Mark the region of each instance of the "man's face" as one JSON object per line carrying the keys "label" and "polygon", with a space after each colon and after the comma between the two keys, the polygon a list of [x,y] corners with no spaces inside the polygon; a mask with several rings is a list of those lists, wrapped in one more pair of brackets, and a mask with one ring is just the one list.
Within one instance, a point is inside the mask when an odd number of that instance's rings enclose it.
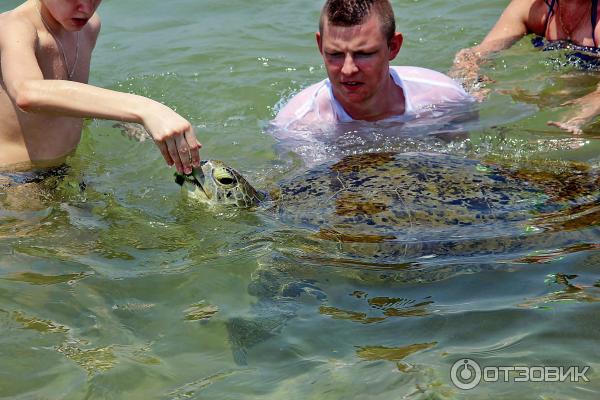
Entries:
{"label": "man's face", "polygon": [[359,105],[364,104],[379,94],[389,79],[389,61],[395,58],[402,44],[402,35],[398,32],[389,44],[382,31],[380,19],[377,14],[373,13],[360,25],[348,27],[331,25],[327,20],[324,24],[322,35],[317,32],[317,40],[333,90],[335,97],[343,104]]}
{"label": "man's face", "polygon": [[69,31],[76,31],[81,30],[92,16],[101,2],[101,0],[41,0],[44,5],[48,10],[52,17],[65,29]]}

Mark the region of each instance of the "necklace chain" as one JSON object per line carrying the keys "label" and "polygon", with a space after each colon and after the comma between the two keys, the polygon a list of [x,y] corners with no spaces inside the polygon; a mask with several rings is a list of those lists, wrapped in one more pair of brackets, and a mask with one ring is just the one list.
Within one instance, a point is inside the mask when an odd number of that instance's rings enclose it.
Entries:
{"label": "necklace chain", "polygon": [[76,36],[76,46],[75,57],[72,68],[70,70],[68,63],[67,57],[62,43],[55,34],[45,19],[41,11],[40,4],[40,0],[36,0],[36,6],[37,10],[40,15],[43,24],[58,45],[63,59],[68,78],[68,80],[72,80],[77,64],[79,56],[80,33],[81,32],[77,31]]}
{"label": "necklace chain", "polygon": [[587,17],[587,11],[584,12],[579,18],[576,24],[574,24],[572,29],[567,29],[564,22],[562,15],[563,14],[561,10],[560,3],[561,2],[557,1],[558,15],[558,19],[563,32],[567,34],[567,40],[571,41],[571,37],[574,30],[576,30],[579,25],[583,20],[586,15]]}

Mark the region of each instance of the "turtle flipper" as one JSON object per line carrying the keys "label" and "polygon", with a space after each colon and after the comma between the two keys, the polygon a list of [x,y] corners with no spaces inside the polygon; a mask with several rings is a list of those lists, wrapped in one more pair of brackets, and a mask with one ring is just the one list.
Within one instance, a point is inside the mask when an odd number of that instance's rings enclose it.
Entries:
{"label": "turtle flipper", "polygon": [[147,139],[151,139],[152,137],[144,127],[144,126],[139,124],[127,122],[117,122],[112,127],[120,129],[123,135],[129,138],[139,142],[143,142]]}
{"label": "turtle flipper", "polygon": [[279,334],[290,319],[294,318],[300,305],[297,298],[304,294],[315,298],[319,301],[325,301],[326,295],[313,282],[301,281],[285,284],[280,290],[282,294],[273,298],[261,299],[252,306],[252,317],[248,318],[234,317],[227,321],[226,325],[234,359],[237,365],[247,365],[247,353],[249,349]]}
{"label": "turtle flipper", "polygon": [[247,353],[249,349],[279,334],[285,325],[287,321],[294,317],[296,306],[282,298],[280,302],[260,302],[254,305],[252,314],[257,316],[249,318],[236,317],[232,318],[226,322],[229,340],[232,346],[232,350],[234,361],[239,365],[247,365]]}
{"label": "turtle flipper", "polygon": [[269,322],[261,319],[253,319],[233,318],[226,323],[229,338],[232,348],[232,352],[234,360],[237,365],[247,365],[247,353],[250,348],[257,344],[267,340],[276,334],[268,328]]}

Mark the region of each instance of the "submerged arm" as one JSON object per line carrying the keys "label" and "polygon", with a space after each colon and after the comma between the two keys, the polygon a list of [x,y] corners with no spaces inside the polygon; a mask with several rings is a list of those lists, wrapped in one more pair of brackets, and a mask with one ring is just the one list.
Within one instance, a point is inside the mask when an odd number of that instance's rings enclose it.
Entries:
{"label": "submerged arm", "polygon": [[595,91],[585,96],[568,102],[564,105],[573,105],[578,106],[576,110],[567,115],[567,117],[561,121],[549,121],[548,124],[559,128],[565,131],[575,134],[582,134],[584,126],[594,121],[593,120],[600,114],[600,84]]}
{"label": "submerged arm", "polygon": [[528,15],[532,4],[532,0],[513,0],[505,10],[495,25],[480,44],[473,47],[460,50],[455,57],[454,64],[449,73],[452,77],[460,80],[467,89],[477,98],[482,99],[483,95],[477,93],[478,89],[478,84],[488,78],[479,76],[479,70],[482,65],[490,54],[508,48],[521,38],[528,33],[527,22]]}

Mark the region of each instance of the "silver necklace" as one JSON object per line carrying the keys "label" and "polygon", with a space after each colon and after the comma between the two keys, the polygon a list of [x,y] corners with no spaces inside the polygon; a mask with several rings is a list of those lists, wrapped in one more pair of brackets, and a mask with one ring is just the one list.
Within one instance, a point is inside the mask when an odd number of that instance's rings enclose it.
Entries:
{"label": "silver necklace", "polygon": [[68,80],[72,80],[77,65],[79,54],[79,47],[80,31],[77,31],[76,36],[76,50],[75,59],[73,65],[71,69],[69,69],[68,62],[64,48],[61,41],[57,37],[49,26],[44,17],[41,11],[39,0],[36,0],[36,7],[41,18],[42,22],[55,41],[58,45],[63,59],[68,78]]}
{"label": "silver necklace", "polygon": [[586,10],[579,18],[577,22],[573,25],[571,29],[567,29],[567,27],[564,22],[563,17],[563,13],[560,6],[560,2],[557,2],[558,14],[558,19],[561,29],[562,27],[563,32],[567,34],[567,40],[571,41],[572,37],[572,33],[577,30],[577,29],[580,24],[588,14]]}

